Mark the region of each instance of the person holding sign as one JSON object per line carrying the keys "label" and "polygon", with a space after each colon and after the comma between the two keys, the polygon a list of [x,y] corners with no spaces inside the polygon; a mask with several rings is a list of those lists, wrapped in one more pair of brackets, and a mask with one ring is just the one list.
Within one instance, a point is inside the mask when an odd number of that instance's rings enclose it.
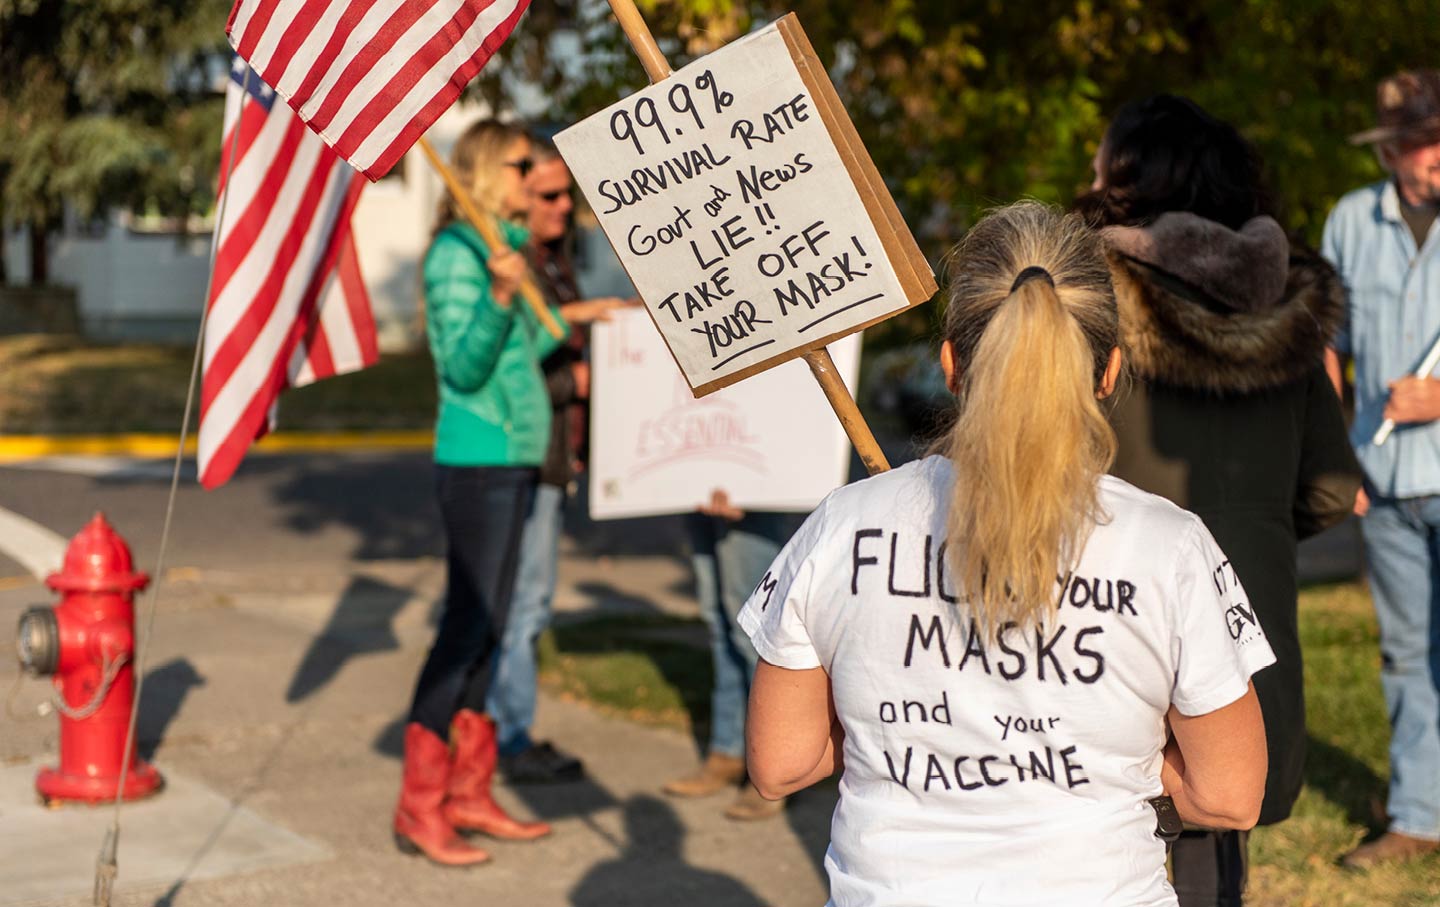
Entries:
{"label": "person holding sign", "polygon": [[507,249],[489,248],[449,195],[441,203],[435,234],[423,264],[427,332],[440,393],[435,448],[437,492],[447,538],[447,588],[436,638],[419,677],[405,733],[403,783],[394,818],[396,845],[443,865],[469,865],[489,859],[485,851],[465,843],[456,830],[477,830],[499,838],[530,839],[550,833],[548,824],[513,820],[493,799],[490,789],[498,758],[494,725],[484,712],[498,647],[503,636],[514,583],[521,535],[549,440],[550,405],[539,363],[559,344],[516,297],[527,268],[519,249],[529,236],[515,221],[527,213],[532,196],[524,180],[534,166],[530,140],[522,128],[487,120],[472,125],[459,137],[452,155],[453,170],[485,215],[495,217]]}
{"label": "person holding sign", "polygon": [[[489,697],[489,711],[496,721],[501,770],[510,783],[544,783],[576,780],[584,774],[581,761],[546,741],[534,741],[530,735],[536,704],[536,641],[549,622],[557,576],[563,505],[580,460],[589,392],[589,364],[585,356],[586,332],[577,329],[541,363],[550,405],[550,436],[533,501],[524,526],[511,611]],[[526,180],[532,195],[527,221],[532,236],[524,251],[542,289],[572,327],[607,319],[610,312],[631,303],[619,298],[582,299],[566,241],[572,225],[571,178],[567,167],[550,142],[533,141],[534,169]]]}
{"label": "person holding sign", "polygon": [[[1116,396],[1110,413],[1120,444],[1112,474],[1197,513],[1228,555],[1277,656],[1277,664],[1254,679],[1266,726],[1269,768],[1259,825],[1287,819],[1302,786],[1306,738],[1301,649],[1297,621],[1296,542],[1346,518],[1361,480],[1338,403],[1323,370],[1323,353],[1343,314],[1345,290],[1333,268],[1315,253],[1291,242],[1268,210],[1260,159],[1236,129],[1184,98],[1162,95],[1126,104],[1109,126],[1096,158],[1096,183],[1078,205],[1107,242],[1133,387]],[[1239,906],[1246,886],[1247,832],[1188,828],[1172,850],[1173,883],[1183,907]]]}
{"label": "person holding sign", "polygon": [[1062,904],[1073,907],[1177,904],[1165,874],[1166,844],[1182,819],[1212,827],[1249,828],[1258,817],[1267,767],[1263,723],[1250,677],[1275,659],[1242,586],[1200,518],[1106,474],[1117,444],[1100,402],[1114,389],[1121,367],[1116,302],[1101,241],[1080,219],[1037,203],[1020,203],[983,218],[953,253],[941,363],[959,402],[955,425],[935,455],[831,493],[788,544],[739,615],[762,658],[754,679],[748,731],[748,770],[762,794],[778,798],[841,770],[840,790],[826,862],[833,906]]}
{"label": "person holding sign", "polygon": [[[738,788],[746,778],[744,753],[747,701],[759,655],[736,621],[738,613],[765,570],[794,530],[798,519],[795,515],[772,511],[744,511],[734,505],[727,492],[717,489],[698,511],[688,516],[687,523],[700,613],[708,629],[713,674],[710,733],[706,757],[697,770],[667,782],[662,789],[668,795],[681,798],[704,797]],[[762,820],[780,814],[785,803],[763,798],[753,784],[745,783],[725,810],[726,817],[738,821]]]}

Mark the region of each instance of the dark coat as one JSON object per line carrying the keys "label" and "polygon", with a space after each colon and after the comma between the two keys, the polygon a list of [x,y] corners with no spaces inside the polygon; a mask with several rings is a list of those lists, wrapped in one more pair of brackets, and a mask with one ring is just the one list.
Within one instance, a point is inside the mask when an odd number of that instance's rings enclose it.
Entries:
{"label": "dark coat", "polygon": [[1231,561],[1278,660],[1253,678],[1265,718],[1270,762],[1260,824],[1279,822],[1288,816],[1302,784],[1305,737],[1302,662],[1297,626],[1296,541],[1340,522],[1349,514],[1361,479],[1337,399],[1323,371],[1322,356],[1344,310],[1344,287],[1331,266],[1313,253],[1291,247],[1276,222],[1257,218],[1238,232],[1188,214],[1167,214],[1148,227],[1105,229],[1121,319],[1122,347],[1132,381],[1112,398],[1112,418],[1120,443],[1113,474],[1198,514]]}
{"label": "dark coat", "polygon": [[[566,490],[574,476],[576,461],[582,458],[588,412],[585,400],[580,397],[572,366],[583,360],[588,331],[575,326],[567,340],[542,361],[541,366],[550,400],[552,417],[550,440],[539,476],[540,483]],[[540,244],[532,242],[525,247],[528,261],[550,303],[557,307],[579,301],[580,292],[569,256],[561,243]]]}

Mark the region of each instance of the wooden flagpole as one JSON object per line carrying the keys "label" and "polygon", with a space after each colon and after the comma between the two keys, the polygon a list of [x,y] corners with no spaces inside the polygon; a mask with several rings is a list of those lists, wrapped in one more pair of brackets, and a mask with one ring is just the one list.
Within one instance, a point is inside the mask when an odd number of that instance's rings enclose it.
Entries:
{"label": "wooden flagpole", "polygon": [[[508,246],[500,235],[492,218],[481,212],[468,192],[462,185],[423,135],[417,140],[420,147],[433,167],[441,177],[452,197],[456,200],[469,223],[473,226],[493,253],[509,250]],[[564,337],[564,330],[554,317],[534,281],[527,271],[520,286],[520,294],[549,333],[558,340]]]}
{"label": "wooden flagpole", "polygon": [[[888,461],[839,374],[827,348],[822,347],[802,355],[869,473],[873,475],[890,470]],[[633,0],[608,0],[610,6],[653,84],[669,77],[673,72]]]}

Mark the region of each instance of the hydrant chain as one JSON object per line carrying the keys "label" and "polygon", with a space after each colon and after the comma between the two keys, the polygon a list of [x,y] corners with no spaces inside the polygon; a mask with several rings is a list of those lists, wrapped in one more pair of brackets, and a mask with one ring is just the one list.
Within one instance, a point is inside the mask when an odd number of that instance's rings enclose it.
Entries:
{"label": "hydrant chain", "polygon": [[121,668],[129,661],[129,655],[123,652],[113,659],[106,655],[102,679],[90,701],[83,707],[76,709],[70,707],[58,690],[51,688],[52,705],[63,715],[73,720],[83,720],[93,715],[104,701]]}

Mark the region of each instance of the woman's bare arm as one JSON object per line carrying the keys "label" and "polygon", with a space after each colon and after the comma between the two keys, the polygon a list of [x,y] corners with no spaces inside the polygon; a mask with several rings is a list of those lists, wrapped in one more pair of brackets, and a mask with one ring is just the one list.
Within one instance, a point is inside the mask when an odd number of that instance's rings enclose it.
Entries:
{"label": "woman's bare arm", "polygon": [[840,768],[843,731],[835,715],[829,679],[823,668],[796,670],[781,668],[760,659],[752,684],[747,721],[747,771],[751,781],[764,797],[778,799],[832,775]]}
{"label": "woman's bare arm", "polygon": [[1253,827],[1259,816],[1268,766],[1265,732],[1260,707],[1252,684],[1239,700],[1205,715],[1185,716],[1172,706],[1168,716],[1173,737],[1165,749],[1162,781],[1166,794],[1171,796],[1181,817],[1192,824],[1208,827],[1246,829]]}

